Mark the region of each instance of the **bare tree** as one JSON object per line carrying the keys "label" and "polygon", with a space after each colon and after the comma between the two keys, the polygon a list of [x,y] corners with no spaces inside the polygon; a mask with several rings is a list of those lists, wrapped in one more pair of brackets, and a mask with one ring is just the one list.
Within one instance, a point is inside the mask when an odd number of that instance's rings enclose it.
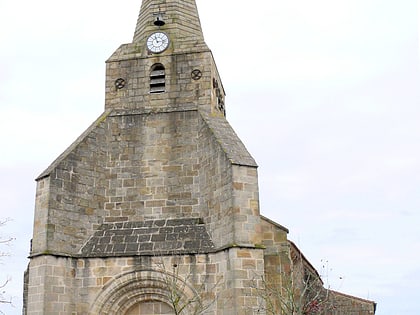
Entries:
{"label": "bare tree", "polygon": [[332,314],[335,309],[334,302],[329,287],[325,288],[321,277],[296,247],[292,244],[290,259],[290,264],[280,272],[266,272],[266,274],[257,278],[255,283],[262,283],[262,287],[254,286],[257,291],[260,298],[261,304],[258,309],[259,313],[271,315],[317,315]]}
{"label": "bare tree", "polygon": [[163,276],[163,280],[168,290],[168,295],[166,298],[173,310],[175,315],[185,314],[194,315],[199,315],[203,314],[214,304],[217,299],[217,287],[220,281],[211,284],[201,275],[194,273],[194,264],[188,263],[189,264],[183,263],[184,259],[188,259],[192,257],[179,255],[166,260],[161,257],[157,262],[158,268],[161,272]]}
{"label": "bare tree", "polygon": [[[6,237],[0,234],[0,263],[2,263],[2,258],[3,258],[10,255],[10,251],[5,251],[4,248],[5,247],[9,246],[14,239],[11,237]],[[8,299],[5,288],[10,281],[10,278],[6,278],[5,280],[0,280],[0,305],[3,304],[11,304],[12,302],[10,296]],[[10,221],[10,219],[1,219],[0,222],[0,229],[2,226],[3,228],[6,223]],[[0,314],[4,314],[5,313],[0,310]]]}

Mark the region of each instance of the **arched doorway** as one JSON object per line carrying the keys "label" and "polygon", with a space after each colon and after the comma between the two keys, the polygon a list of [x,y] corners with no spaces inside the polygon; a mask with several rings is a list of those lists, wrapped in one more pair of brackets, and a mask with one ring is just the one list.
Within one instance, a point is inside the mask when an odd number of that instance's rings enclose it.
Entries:
{"label": "arched doorway", "polygon": [[169,273],[155,270],[143,270],[141,271],[136,271],[121,275],[117,277],[106,285],[98,296],[93,304],[89,314],[94,315],[100,314],[115,315],[174,315],[175,313],[171,306],[170,291],[168,287],[168,280],[172,284],[176,284],[176,290],[182,294],[180,303],[188,306],[183,310],[183,314],[188,314],[190,308],[195,307],[194,303],[187,302],[195,299],[196,293],[193,288],[186,283],[181,279]]}

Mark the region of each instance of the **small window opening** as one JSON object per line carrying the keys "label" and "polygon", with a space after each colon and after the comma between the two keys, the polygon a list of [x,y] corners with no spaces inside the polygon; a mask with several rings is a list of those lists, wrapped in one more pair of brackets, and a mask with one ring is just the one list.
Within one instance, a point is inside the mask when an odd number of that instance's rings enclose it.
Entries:
{"label": "small window opening", "polygon": [[217,99],[217,109],[221,112],[222,112],[225,117],[226,115],[225,104],[224,100],[224,96],[219,87],[219,83],[218,83],[217,79],[213,78],[213,88],[214,88]]}
{"label": "small window opening", "polygon": [[161,93],[165,92],[165,69],[163,65],[161,64],[156,64],[152,66],[152,67],[150,75],[150,93]]}

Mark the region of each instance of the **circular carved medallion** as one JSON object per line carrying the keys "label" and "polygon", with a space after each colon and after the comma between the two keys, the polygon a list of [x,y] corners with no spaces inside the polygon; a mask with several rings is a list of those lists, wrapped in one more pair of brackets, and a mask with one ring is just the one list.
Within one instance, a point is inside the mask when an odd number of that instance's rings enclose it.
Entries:
{"label": "circular carved medallion", "polygon": [[201,79],[202,75],[202,74],[201,70],[197,69],[194,69],[191,74],[192,79],[197,80]]}
{"label": "circular carved medallion", "polygon": [[122,78],[118,78],[115,82],[115,86],[117,89],[121,89],[124,88],[126,83],[124,79]]}

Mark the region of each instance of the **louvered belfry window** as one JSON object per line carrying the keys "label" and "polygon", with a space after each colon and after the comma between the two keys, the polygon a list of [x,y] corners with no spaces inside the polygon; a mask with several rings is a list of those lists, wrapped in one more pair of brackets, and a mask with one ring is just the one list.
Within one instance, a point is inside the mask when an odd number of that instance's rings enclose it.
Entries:
{"label": "louvered belfry window", "polygon": [[150,93],[161,93],[165,92],[165,69],[163,65],[159,63],[152,66],[150,76]]}

